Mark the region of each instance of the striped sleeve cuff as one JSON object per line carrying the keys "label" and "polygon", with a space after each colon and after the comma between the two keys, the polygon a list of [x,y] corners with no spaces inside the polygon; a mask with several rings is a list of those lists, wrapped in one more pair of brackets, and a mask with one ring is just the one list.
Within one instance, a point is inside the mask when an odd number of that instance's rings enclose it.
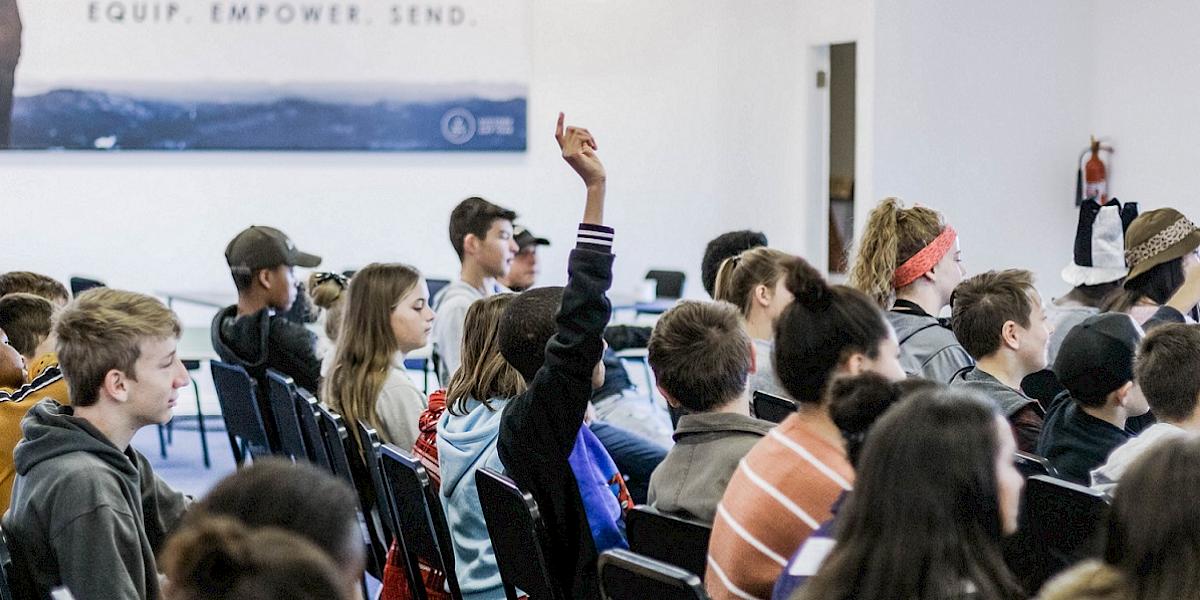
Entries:
{"label": "striped sleeve cuff", "polygon": [[577,242],[577,248],[590,250],[607,253],[611,253],[614,236],[614,229],[605,226],[582,223],[578,227]]}

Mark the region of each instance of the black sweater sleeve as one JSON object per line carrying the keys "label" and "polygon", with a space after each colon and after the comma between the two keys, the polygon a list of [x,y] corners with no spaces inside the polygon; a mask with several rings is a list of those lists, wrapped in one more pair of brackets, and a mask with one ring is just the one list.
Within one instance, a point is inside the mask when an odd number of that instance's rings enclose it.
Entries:
{"label": "black sweater sleeve", "polygon": [[499,434],[498,447],[501,459],[506,464],[532,455],[565,460],[572,449],[592,393],[591,379],[594,368],[601,358],[603,347],[603,334],[611,314],[611,306],[605,294],[611,284],[613,257],[606,246],[586,241],[581,227],[580,242],[570,255],[568,267],[569,278],[556,319],[557,330],[546,346],[545,361],[524,394],[511,401],[505,410]]}

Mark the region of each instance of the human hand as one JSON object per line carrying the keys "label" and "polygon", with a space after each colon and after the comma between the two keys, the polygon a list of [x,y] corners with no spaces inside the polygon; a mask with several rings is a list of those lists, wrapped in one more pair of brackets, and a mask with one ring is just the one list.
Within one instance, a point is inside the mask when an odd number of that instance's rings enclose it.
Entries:
{"label": "human hand", "polygon": [[606,179],[606,173],[603,165],[595,152],[598,148],[594,137],[584,128],[572,127],[564,127],[565,115],[560,112],[558,117],[555,136],[565,161],[578,173],[588,187],[603,184]]}

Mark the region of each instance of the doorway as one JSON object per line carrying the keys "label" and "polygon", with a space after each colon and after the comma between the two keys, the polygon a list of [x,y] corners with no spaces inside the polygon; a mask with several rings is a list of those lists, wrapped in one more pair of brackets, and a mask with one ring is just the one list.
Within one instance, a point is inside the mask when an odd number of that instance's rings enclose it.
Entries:
{"label": "doorway", "polygon": [[850,256],[853,250],[855,186],[856,90],[856,44],[852,42],[829,45],[828,98],[829,113],[827,171],[828,191],[827,218],[828,226],[827,271],[832,275],[844,275],[848,273]]}

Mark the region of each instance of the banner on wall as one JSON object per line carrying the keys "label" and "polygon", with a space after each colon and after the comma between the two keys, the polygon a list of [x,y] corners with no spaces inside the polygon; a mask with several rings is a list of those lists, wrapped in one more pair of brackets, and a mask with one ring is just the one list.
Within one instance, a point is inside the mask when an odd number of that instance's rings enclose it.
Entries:
{"label": "banner on wall", "polygon": [[[529,0],[457,0],[447,3],[412,3],[383,0],[344,2],[311,0],[0,0],[0,144],[13,149],[500,151],[525,151],[530,52]],[[12,116],[6,119],[6,90]]]}

